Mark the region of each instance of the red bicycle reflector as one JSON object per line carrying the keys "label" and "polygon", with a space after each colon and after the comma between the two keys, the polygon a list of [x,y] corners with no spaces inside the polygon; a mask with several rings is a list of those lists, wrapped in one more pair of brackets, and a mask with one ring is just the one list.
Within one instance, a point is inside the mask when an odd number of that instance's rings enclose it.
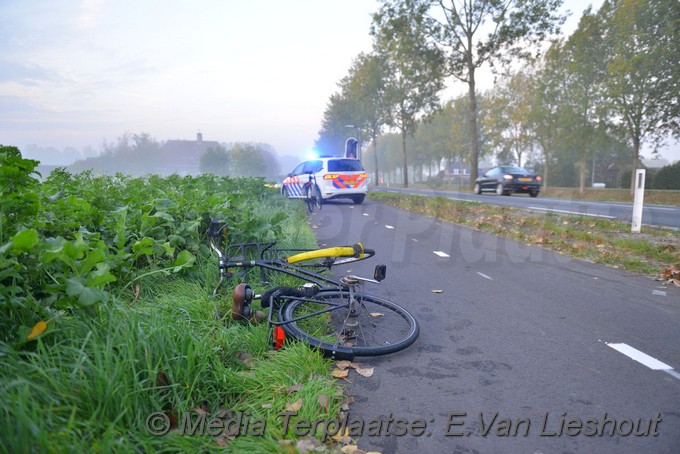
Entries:
{"label": "red bicycle reflector", "polygon": [[284,344],[285,338],[285,333],[283,329],[279,326],[275,326],[273,332],[274,344],[274,348],[277,350],[282,348]]}

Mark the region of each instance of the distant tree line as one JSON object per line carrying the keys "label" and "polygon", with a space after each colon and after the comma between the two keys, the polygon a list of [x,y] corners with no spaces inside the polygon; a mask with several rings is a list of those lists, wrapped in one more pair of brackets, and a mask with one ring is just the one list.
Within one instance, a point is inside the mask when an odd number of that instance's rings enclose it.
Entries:
{"label": "distant tree line", "polygon": [[[163,143],[153,138],[150,134],[142,132],[138,134],[125,133],[112,142],[104,142],[102,151],[99,156],[89,158],[77,161],[67,168],[72,172],[80,172],[89,169],[109,174],[122,173],[133,175],[157,174],[160,162],[166,163],[169,158],[165,155],[162,147]],[[201,173],[211,173],[219,176],[279,178],[281,171],[279,161],[274,150],[270,145],[262,143],[224,143],[208,149],[198,159],[197,165]]]}
{"label": "distant tree line", "polygon": [[[644,145],[654,150],[670,137],[680,138],[680,4],[677,0],[605,0],[599,11],[585,10],[575,32],[567,38],[552,40],[564,18],[556,15],[562,0],[511,0],[504,2],[481,0],[382,0],[381,8],[374,16],[371,31],[374,41],[372,53],[359,55],[339,84],[339,91],[329,99],[316,145],[322,152],[338,154],[349,132],[365,143],[364,162],[374,176],[374,185],[385,179],[408,185],[410,180],[450,162],[464,162],[470,171],[469,185],[473,184],[481,159],[491,158],[502,164],[524,165],[541,172],[547,185],[586,187],[596,175],[602,175],[616,167],[629,179],[623,184],[632,188],[634,169],[641,168],[640,151]],[[464,83],[468,94],[443,102],[439,97],[447,76]],[[496,78],[493,88],[481,93],[476,87],[476,70],[485,65],[493,67]]]}
{"label": "distant tree line", "polygon": [[29,144],[21,148],[22,155],[28,158],[38,160],[42,165],[56,166],[60,165],[62,166],[71,164],[80,159],[97,156],[98,152],[88,145],[80,150],[68,146],[61,149],[52,146],[42,147],[35,144]]}
{"label": "distant tree line", "polygon": [[231,143],[208,149],[206,153],[200,158],[200,173],[210,173],[221,176],[265,177],[272,179],[277,178],[281,172],[279,161],[273,149],[270,145],[262,143]]}
{"label": "distant tree line", "polygon": [[111,142],[104,141],[101,153],[97,156],[79,160],[68,166],[68,170],[75,173],[90,169],[108,174],[123,173],[134,175],[141,175],[155,173],[161,158],[160,143],[149,134],[144,132],[137,134],[127,132]]}

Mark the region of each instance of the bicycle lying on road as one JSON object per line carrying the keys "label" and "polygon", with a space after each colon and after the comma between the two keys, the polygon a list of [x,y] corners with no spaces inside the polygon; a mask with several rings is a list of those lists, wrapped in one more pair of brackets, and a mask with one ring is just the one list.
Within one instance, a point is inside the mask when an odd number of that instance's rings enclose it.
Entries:
{"label": "bicycle lying on road", "polygon": [[[406,309],[386,299],[364,293],[362,289],[364,283],[379,284],[386,276],[386,265],[376,265],[373,278],[346,275],[337,280],[317,272],[371,257],[376,253],[359,243],[351,246],[316,249],[278,249],[275,242],[232,244],[220,250],[219,243],[229,225],[213,219],[207,232],[210,246],[219,257],[220,280],[215,289],[215,295],[224,281],[238,276],[244,279],[233,290],[232,318],[236,320],[251,319],[254,313],[252,306],[253,300],[259,300],[262,308],[268,308],[269,336],[275,348],[281,348],[287,337],[303,341],[320,350],[324,355],[337,360],[351,360],[356,356],[378,356],[401,351],[416,341],[419,334],[419,323]],[[260,284],[267,286],[272,273],[282,273],[304,283],[298,287],[284,286],[275,287],[256,295],[248,283],[251,269],[260,269]]]}

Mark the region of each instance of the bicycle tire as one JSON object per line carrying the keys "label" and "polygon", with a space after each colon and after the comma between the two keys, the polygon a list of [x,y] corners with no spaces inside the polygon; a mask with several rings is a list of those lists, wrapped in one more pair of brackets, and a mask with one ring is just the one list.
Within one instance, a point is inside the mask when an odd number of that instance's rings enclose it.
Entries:
{"label": "bicycle tire", "polygon": [[308,185],[305,190],[305,200],[308,212],[313,214],[315,203],[313,197],[313,190]]}
{"label": "bicycle tire", "polygon": [[[283,324],[281,325],[287,335],[303,341],[320,350],[326,355],[338,359],[347,359],[346,355],[342,358],[338,357],[337,352],[350,352],[354,356],[379,356],[398,352],[413,344],[419,335],[419,325],[416,319],[404,308],[388,300],[375,296],[354,292],[360,306],[357,316],[357,326],[353,326],[354,333],[348,334],[347,319],[349,291],[336,289],[322,289],[312,298],[301,298],[285,297],[280,308],[279,316]],[[304,319],[300,319],[307,311],[317,312],[321,310],[327,311]]]}
{"label": "bicycle tire", "polygon": [[320,211],[322,207],[323,201],[319,187],[316,185],[314,185],[312,191],[314,202],[315,208],[319,211]]}

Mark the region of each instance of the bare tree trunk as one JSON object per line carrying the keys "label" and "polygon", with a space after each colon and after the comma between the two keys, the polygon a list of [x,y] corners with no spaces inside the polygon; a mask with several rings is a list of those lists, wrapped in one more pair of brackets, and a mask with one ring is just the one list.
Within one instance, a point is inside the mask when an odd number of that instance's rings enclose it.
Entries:
{"label": "bare tree trunk", "polygon": [[631,176],[630,191],[631,195],[634,195],[636,183],[636,171],[639,165],[639,157],[640,141],[639,137],[633,137],[633,147],[631,167]]}
{"label": "bare tree trunk", "polygon": [[585,192],[586,169],[586,166],[585,157],[582,157],[579,163],[580,168],[579,175],[579,181],[580,179],[579,188],[579,193],[582,194]]}
{"label": "bare tree trunk", "polygon": [[[472,55],[468,55],[468,73],[469,79],[468,83],[469,87],[469,131],[472,147],[470,159],[470,188],[472,189],[478,176],[479,147],[479,143],[477,125],[477,102],[476,95],[475,72],[475,68],[472,59]],[[471,35],[468,39],[468,49],[472,49]]]}
{"label": "bare tree trunk", "polygon": [[406,188],[408,187],[408,165],[407,160],[406,137],[406,130],[402,128],[402,156],[403,162],[402,160],[403,174],[403,187]]}
{"label": "bare tree trunk", "polygon": [[375,176],[375,180],[374,184],[376,187],[379,186],[379,177],[378,162],[377,147],[377,143],[376,134],[374,130],[372,135],[374,154]]}

